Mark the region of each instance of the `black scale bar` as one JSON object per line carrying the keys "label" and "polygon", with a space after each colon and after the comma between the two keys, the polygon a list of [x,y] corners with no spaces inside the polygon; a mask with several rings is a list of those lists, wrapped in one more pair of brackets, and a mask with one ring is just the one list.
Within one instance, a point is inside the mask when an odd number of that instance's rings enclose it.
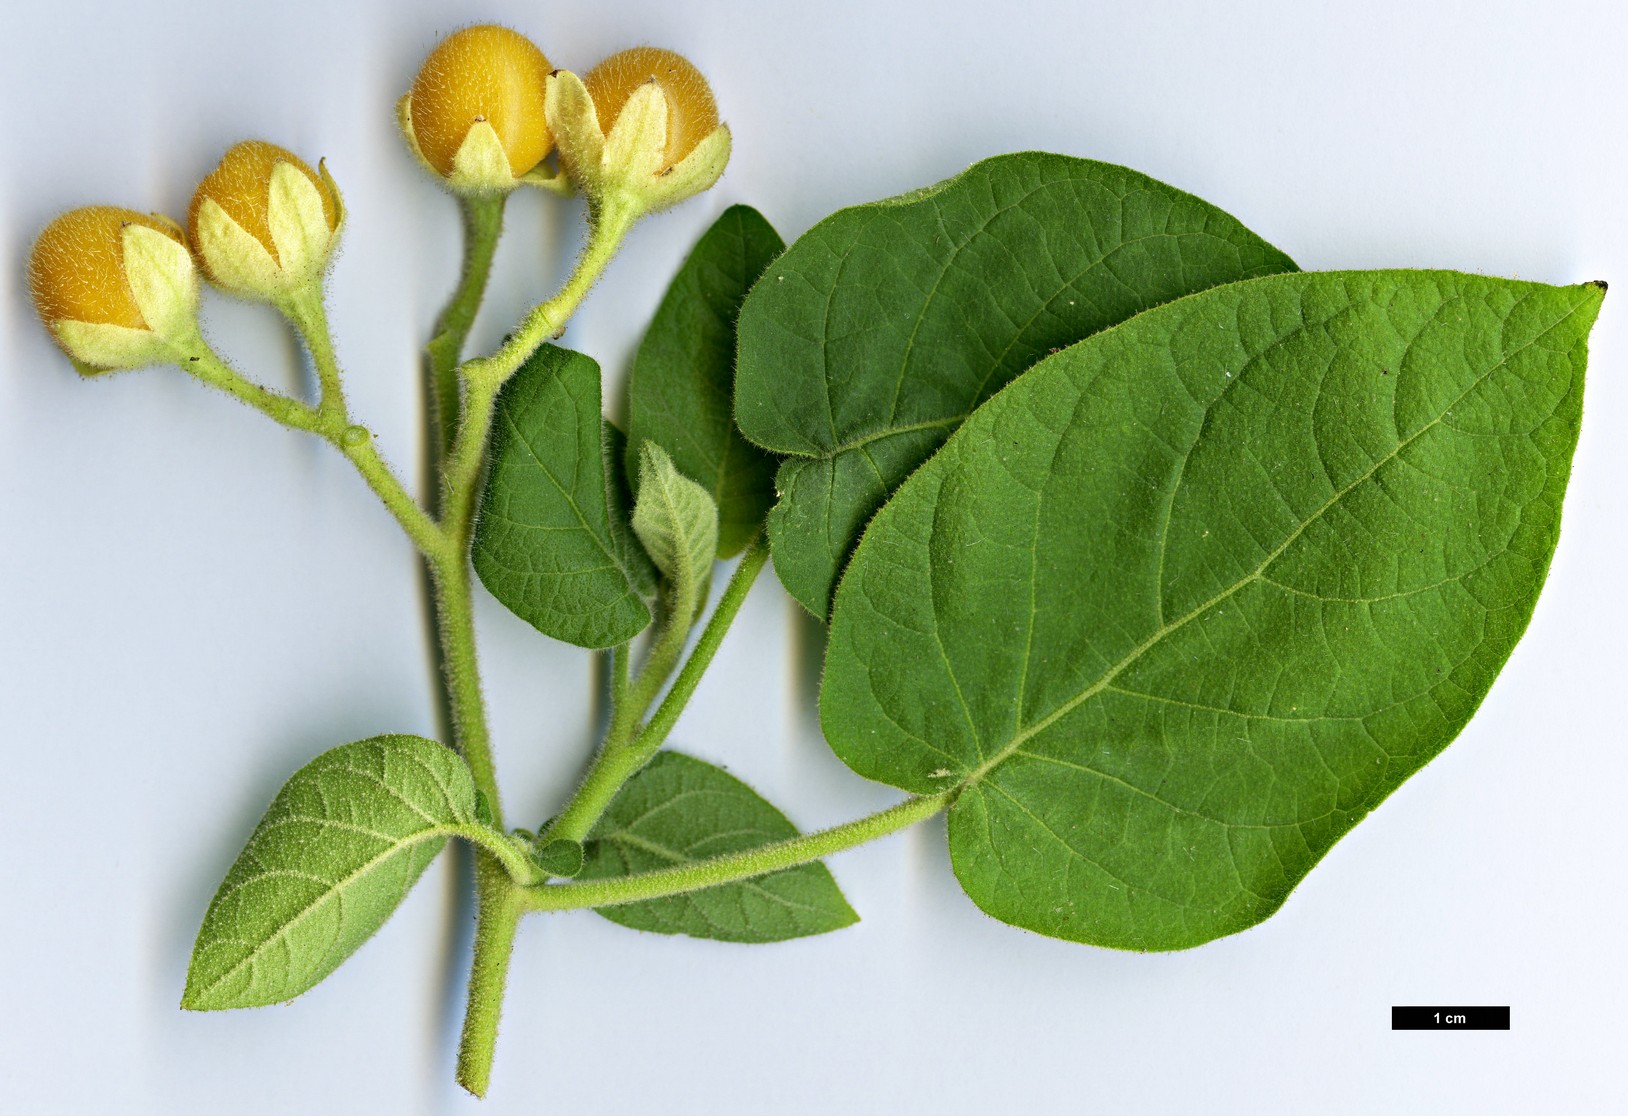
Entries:
{"label": "black scale bar", "polygon": [[1392,1006],[1391,1030],[1510,1030],[1510,1006],[1449,1006],[1429,1005],[1425,1006]]}

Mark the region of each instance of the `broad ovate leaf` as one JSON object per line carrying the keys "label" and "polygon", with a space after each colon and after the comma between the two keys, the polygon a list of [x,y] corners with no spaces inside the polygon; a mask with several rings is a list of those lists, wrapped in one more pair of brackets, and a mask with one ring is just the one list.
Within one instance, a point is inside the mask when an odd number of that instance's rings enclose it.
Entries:
{"label": "broad ovate leaf", "polygon": [[648,566],[613,513],[625,511],[623,480],[607,463],[607,451],[618,452],[620,437],[602,420],[600,370],[595,362],[580,353],[544,344],[504,386],[497,402],[490,454],[491,463],[474,541],[473,564],[483,583],[499,601],[546,635],[584,647],[603,648],[626,642],[650,623]]}
{"label": "broad ovate leaf", "polygon": [[[715,766],[679,753],[661,752],[623,787],[585,844],[586,858],[578,879],[599,879],[654,870],[737,852],[799,835],[783,814],[744,783]],[[605,918],[634,929],[737,942],[771,942],[828,932],[858,921],[828,870],[817,862],[745,880],[660,899],[596,908]]]}
{"label": "broad ovate leaf", "polygon": [[1588,333],[1602,301],[1602,286],[1553,287],[1445,272],[1379,272],[1282,275],[1229,285],[1161,306],[1045,360],[983,406],[902,488],[868,528],[836,598],[822,693],[822,723],[833,748],[857,772],[918,793],[961,788],[948,817],[952,864],[967,894],[996,918],[1057,937],[1135,950],[1184,949],[1266,919],[1338,839],[1455,737],[1481,701],[1530,618],[1553,551],[1579,420]]}
{"label": "broad ovate leaf", "polygon": [[818,616],[825,617],[838,576],[866,523],[903,479],[937,449],[974,408],[1046,354],[1172,299],[1230,281],[1294,270],[1293,262],[1221,210],[1190,195],[1121,166],[1034,152],[991,158],[938,186],[904,197],[838,211],[796,241],[753,288],[740,313],[736,419],[749,440],[787,456],[776,477],[779,499],[767,520],[776,571],[789,592]]}
{"label": "broad ovate leaf", "polygon": [[205,1010],[259,1006],[289,1000],[319,983],[380,928],[451,835],[480,836],[491,842],[502,840],[479,821],[472,778],[462,759],[441,744],[415,736],[387,735],[345,745],[322,754],[296,773],[280,791],[210,903],[192,953],[182,1007]]}
{"label": "broad ovate leaf", "polygon": [[629,379],[629,472],[637,473],[639,447],[648,440],[665,448],[679,471],[701,483],[716,501],[719,512],[718,557],[727,558],[740,551],[758,531],[773,500],[774,461],[767,453],[745,440],[736,429],[733,414],[737,318],[748,290],[785,246],[773,228],[754,208],[737,204],[726,210],[699,240],[670,285],[638,349]]}

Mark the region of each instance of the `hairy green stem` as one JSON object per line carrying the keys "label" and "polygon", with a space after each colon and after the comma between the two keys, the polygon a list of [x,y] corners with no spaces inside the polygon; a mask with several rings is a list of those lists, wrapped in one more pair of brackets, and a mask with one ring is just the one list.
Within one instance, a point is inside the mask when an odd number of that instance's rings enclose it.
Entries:
{"label": "hairy green stem", "polygon": [[[459,199],[464,228],[463,263],[459,283],[439,317],[425,352],[422,383],[424,444],[423,485],[431,515],[442,515],[442,475],[460,420],[459,382],[456,373],[469,332],[482,302],[502,228],[503,205],[508,195],[499,194]],[[420,569],[420,590],[428,632],[429,654],[438,735],[449,742],[456,739],[454,703],[438,605],[439,590],[435,564],[427,560]]]}
{"label": "hairy green stem", "polygon": [[519,889],[528,910],[555,911],[607,906],[657,899],[738,881],[808,863],[886,835],[931,817],[952,802],[955,790],[936,795],[913,798],[879,813],[822,831],[753,848],[741,852],[634,875],[529,887]]}
{"label": "hairy green stem", "polygon": [[712,660],[769,554],[760,534],[747,549],[676,681],[647,725],[638,727],[641,719],[670,673],[687,637],[688,628],[672,624],[663,632],[638,678],[622,692],[604,742],[578,789],[547,829],[544,839],[585,840],[620,788],[646,764],[663,743]]}
{"label": "hairy green stem", "polygon": [[432,562],[436,594],[436,612],[447,691],[450,701],[456,747],[469,766],[476,788],[487,798],[495,829],[504,829],[501,803],[492,754],[479,673],[473,611],[472,579],[465,549],[456,549]]}
{"label": "hairy green stem", "polygon": [[426,402],[433,466],[436,475],[452,444],[459,425],[460,406],[457,370],[468,335],[484,296],[501,231],[506,193],[459,198],[465,230],[463,267],[460,282],[436,323],[435,333],[426,348]]}
{"label": "hairy green stem", "polygon": [[477,919],[467,1007],[462,1029],[456,1074],[459,1084],[477,1098],[485,1095],[489,1082],[508,969],[518,919],[525,909],[523,892],[487,852],[476,851]]}
{"label": "hairy green stem", "polygon": [[478,382],[488,385],[494,390],[505,381],[551,336],[558,333],[616,253],[626,234],[643,213],[641,208],[617,199],[611,199],[591,210],[589,239],[570,277],[555,296],[531,310],[498,351],[486,357],[469,360],[461,366],[460,372],[472,389]]}
{"label": "hairy green stem", "polygon": [[285,426],[316,434],[335,446],[350,460],[416,546],[426,556],[438,555],[446,549],[446,540],[440,528],[413,499],[379,455],[369,430],[347,423],[343,404],[325,411],[252,382],[232,368],[208,347],[200,336],[175,350],[175,362],[198,380],[226,392]]}
{"label": "hairy green stem", "polygon": [[[549,336],[561,330],[611,259],[639,213],[600,209],[593,212],[588,242],[571,276],[555,296],[532,310],[498,353],[457,366],[464,390],[456,433],[447,452],[439,492],[440,524],[449,552],[434,563],[438,623],[456,734],[477,786],[489,800],[495,827],[504,829],[480,688],[473,622],[470,554],[481,479],[497,397],[502,385]],[[516,922],[524,908],[522,888],[487,853],[477,853],[477,923],[467,1005],[457,1070],[458,1081],[475,1096],[483,1096],[488,1084]]]}
{"label": "hairy green stem", "polygon": [[341,372],[334,351],[324,303],[324,289],[320,277],[310,281],[278,305],[279,309],[301,335],[311,356],[317,374],[320,390],[318,410],[323,415],[334,415],[347,422]]}
{"label": "hairy green stem", "polygon": [[760,531],[742,555],[739,563],[689,657],[653,716],[634,741],[633,750],[644,755],[646,761],[661,747],[711,662],[769,556],[767,543]]}
{"label": "hairy green stem", "polygon": [[481,480],[497,396],[503,382],[542,341],[542,334],[522,353],[517,343],[534,322],[543,322],[550,333],[562,328],[613,255],[630,224],[595,224],[577,269],[557,295],[532,311],[521,328],[494,357],[474,359],[460,366],[466,382],[461,417],[443,473],[440,496],[441,529],[447,539],[448,553],[435,563],[438,624],[459,747],[472,770],[478,788],[488,797],[497,826],[502,828],[502,818],[481,693],[475,645],[469,562]]}

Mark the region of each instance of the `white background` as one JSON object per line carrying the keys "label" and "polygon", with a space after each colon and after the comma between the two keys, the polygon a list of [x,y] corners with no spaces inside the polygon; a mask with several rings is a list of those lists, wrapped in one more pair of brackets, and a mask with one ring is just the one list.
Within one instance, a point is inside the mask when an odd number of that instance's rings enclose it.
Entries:
{"label": "white background", "polygon": [[[391,107],[437,36],[468,20],[506,20],[574,70],[638,41],[682,49],[710,75],[737,142],[733,165],[714,192],[640,228],[567,337],[619,378],[665,283],[695,237],[731,201],[755,203],[790,239],[834,208],[929,184],[993,153],[1037,147],[1128,164],[1220,204],[1306,267],[1446,266],[1559,283],[1628,279],[1628,19],[1611,3],[1144,3],[1122,7],[1030,0],[791,4],[642,2],[81,2],[8,5],[0,54],[0,1110],[22,1113],[473,1113],[451,1081],[467,912],[456,912],[448,861],[438,862],[383,932],[323,985],[286,1007],[200,1016],[177,1011],[191,939],[214,888],[283,778],[325,747],[380,732],[432,730],[424,633],[411,550],[339,455],[165,369],[80,382],[34,321],[21,278],[31,236],[57,210],[98,201],[182,214],[193,186],[232,141],[255,135],[330,161],[352,211],[330,301],[354,406],[397,466],[416,469],[417,351],[458,265],[456,210],[399,148]],[[1619,715],[1628,613],[1628,409],[1623,292],[1610,295],[1594,334],[1586,417],[1556,562],[1530,631],[1463,737],[1334,849],[1277,916],[1252,931],[1183,954],[1134,956],[1048,940],[986,919],[957,890],[937,823],[840,856],[831,864],[864,922],[824,938],[758,948],[634,934],[587,913],[531,919],[522,926],[487,1113],[820,1113],[1600,1111],[1621,1101],[1626,758]],[[729,765],[808,829],[858,816],[898,797],[851,774],[822,745],[814,715],[819,633],[765,576],[674,736],[679,747]],[[545,640],[483,598],[481,643],[507,808],[517,823],[542,820],[573,781],[592,736],[589,655]],[[534,195],[515,200],[478,343],[483,349],[557,281],[580,235],[579,209]],[[298,383],[296,349],[269,312],[210,296],[205,313],[215,343],[244,369],[280,387]],[[1511,1004],[1510,1033],[1391,1033],[1390,1004]]]}

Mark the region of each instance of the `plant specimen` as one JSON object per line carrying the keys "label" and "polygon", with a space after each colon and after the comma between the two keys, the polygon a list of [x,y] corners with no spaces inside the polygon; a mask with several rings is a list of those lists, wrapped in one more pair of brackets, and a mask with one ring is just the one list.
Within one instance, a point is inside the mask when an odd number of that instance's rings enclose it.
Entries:
{"label": "plant specimen", "polygon": [[[478,924],[458,1079],[478,1095],[488,1082],[515,925],[526,913],[590,909],[633,929],[760,943],[838,929],[856,918],[822,858],[947,810],[952,864],[968,896],[997,919],[1069,940],[1140,951],[1188,948],[1261,922],[1344,833],[1454,738],[1484,696],[1529,619],[1553,551],[1578,423],[1588,334],[1605,290],[1422,271],[1301,273],[1286,255],[1213,205],[1122,167],[1041,152],[996,156],[919,193],[835,212],[787,247],[765,217],[741,205],[725,211],[681,266],[633,362],[625,432],[605,420],[599,365],[552,343],[637,222],[713,186],[728,163],[730,137],[704,80],[683,57],[644,47],[618,54],[576,77],[512,30],[476,26],[438,44],[399,107],[406,142],[461,205],[467,235],[465,272],[425,348],[425,400],[436,485],[420,504],[349,409],[324,314],[324,275],[346,213],[327,169],[259,140],[235,145],[200,185],[182,225],[111,207],[65,213],[39,235],[29,273],[39,315],[83,374],[169,362],[291,427],[321,436],[354,464],[423,556],[434,589],[449,739],[384,734],[329,750],[292,775],[203,916],[182,1005],[208,1010],[283,1002],[323,979],[378,929],[450,837],[475,846]],[[789,593],[830,626],[819,712],[829,744],[853,770],[908,794],[884,812],[806,836],[746,785],[713,765],[662,748],[755,580],[770,561]],[[607,654],[612,702],[607,731],[576,792],[548,819],[505,818],[483,707],[471,607],[474,578],[542,634]],[[510,196],[528,190],[585,195],[590,227],[574,273],[489,355],[464,354]],[[268,390],[219,357],[197,327],[198,272],[224,290],[272,305],[300,332],[319,376],[313,402]],[[736,562],[709,612],[716,561]]]}

